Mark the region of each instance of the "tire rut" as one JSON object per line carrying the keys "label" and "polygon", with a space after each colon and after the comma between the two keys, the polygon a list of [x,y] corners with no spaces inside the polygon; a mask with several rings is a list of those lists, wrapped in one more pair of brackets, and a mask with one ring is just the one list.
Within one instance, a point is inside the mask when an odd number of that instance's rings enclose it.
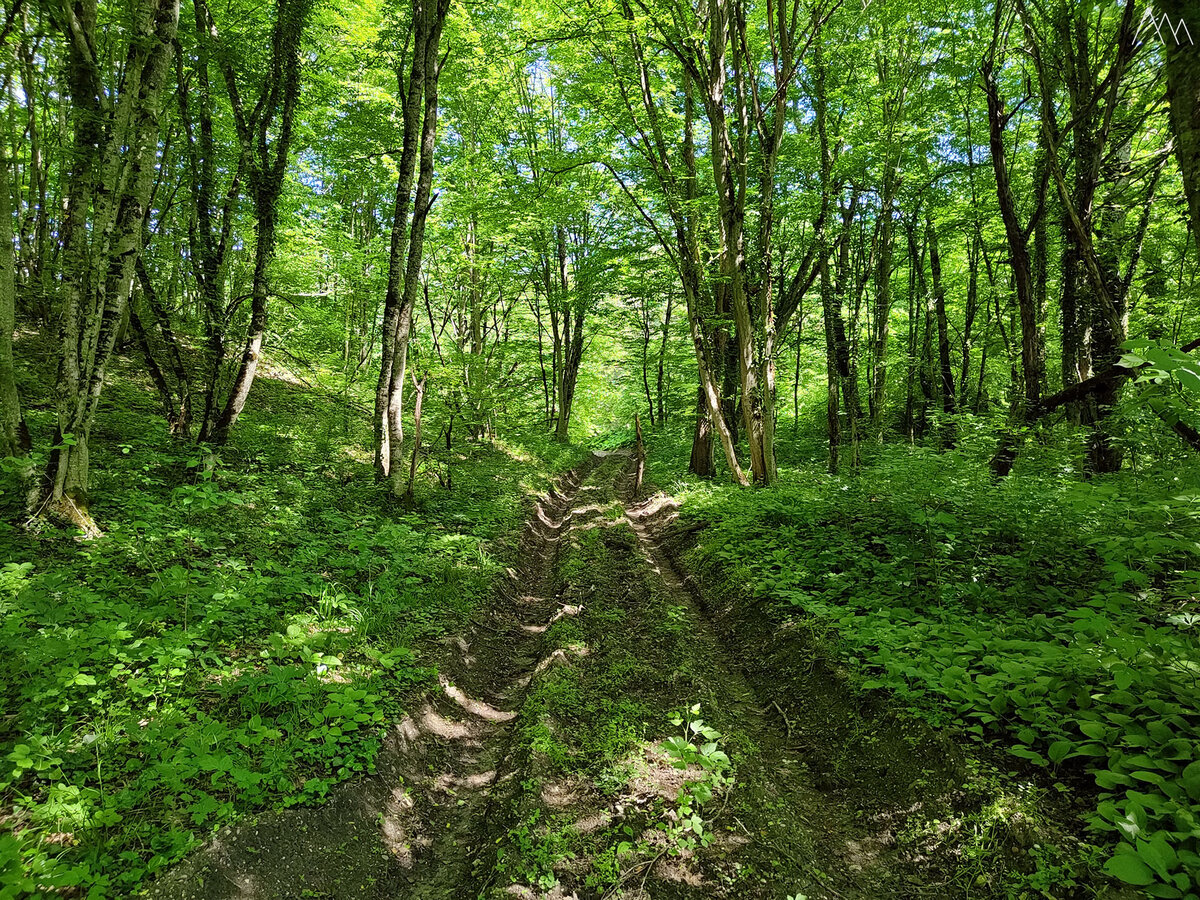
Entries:
{"label": "tire rut", "polygon": [[510,577],[509,597],[491,610],[489,618],[460,639],[462,668],[441,676],[443,692],[434,704],[440,716],[466,730],[463,738],[449,737],[441,742],[437,771],[409,783],[408,794],[434,806],[425,817],[426,832],[438,835],[414,860],[413,877],[405,897],[421,900],[475,896],[473,885],[490,880],[490,853],[507,785],[521,773],[512,760],[517,720],[534,677],[547,660],[543,633],[563,613],[557,571],[560,545],[582,512],[579,496],[589,490],[589,476],[604,464],[595,458],[571,474],[563,488],[538,504],[520,546],[521,566]]}
{"label": "tire rut", "polygon": [[556,570],[560,543],[587,507],[580,500],[597,470],[608,473],[613,464],[597,453],[563,477],[536,505],[518,545],[517,559],[495,601],[462,632],[446,639],[447,651],[439,661],[439,685],[387,735],[377,761],[376,775],[338,785],[325,805],[275,811],[222,829],[208,844],[158,880],[148,894],[160,900],[233,900],[237,898],[365,898],[369,900],[456,900],[477,895],[470,885],[490,876],[484,867],[495,827],[497,799],[517,772],[510,760],[517,717],[532,679],[543,662],[543,634],[561,611]]}
{"label": "tire rut", "polygon": [[[514,897],[530,900],[694,900],[777,900],[792,893],[822,900],[969,896],[971,887],[938,878],[953,873],[896,844],[895,833],[933,797],[919,797],[911,809],[888,798],[876,804],[884,815],[866,815],[865,793],[822,783],[818,748],[795,742],[809,712],[791,703],[787,692],[801,683],[765,681],[746,665],[761,649],[723,627],[705,596],[675,561],[668,527],[677,507],[671,497],[636,498],[630,453],[598,454],[567,474],[537,505],[520,540],[516,562],[492,603],[462,632],[448,639],[439,661],[440,683],[388,736],[377,760],[377,775],[340,785],[324,806],[274,812],[223,830],[204,848],[157,883],[150,895],[167,900],[358,898],[365,900],[461,900]],[[662,752],[674,716],[699,699],[734,761],[735,778],[703,813],[710,841],[671,844],[686,776]],[[534,732],[557,743],[554,759]]]}
{"label": "tire rut", "polygon": [[[733,716],[739,727],[763,751],[743,776],[743,785],[735,790],[748,791],[791,814],[770,817],[751,829],[735,817],[732,825],[778,861],[788,862],[809,875],[804,894],[811,898],[869,898],[914,896],[913,890],[891,866],[893,853],[887,842],[855,822],[854,810],[844,809],[838,799],[806,782],[804,755],[790,746],[790,727],[773,697],[759,690],[746,674],[742,664],[727,648],[719,629],[711,620],[702,596],[662,545],[662,535],[676,508],[671,498],[639,500],[634,493],[634,474],[628,466],[618,479],[617,491],[648,566],[657,574],[663,586],[691,610],[698,633],[696,641],[715,657],[712,668],[723,677]],[[727,896],[716,892],[707,896]]]}

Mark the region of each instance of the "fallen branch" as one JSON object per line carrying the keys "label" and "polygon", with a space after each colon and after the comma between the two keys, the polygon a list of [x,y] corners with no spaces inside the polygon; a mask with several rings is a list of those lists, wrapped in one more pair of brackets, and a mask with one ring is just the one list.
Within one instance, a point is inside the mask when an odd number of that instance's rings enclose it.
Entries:
{"label": "fallen branch", "polygon": [[783,710],[777,702],[773,701],[772,705],[779,714],[785,724],[787,736],[790,738],[792,733],[792,727],[790,721]]}
{"label": "fallen branch", "polygon": [[[1018,428],[1030,426],[1048,414],[1069,403],[1078,402],[1107,387],[1117,388],[1137,371],[1119,364],[1114,364],[1094,375],[1040,400],[1022,412],[1018,426],[1006,428],[990,464],[995,477],[1001,478],[1008,475],[1017,457],[1021,438]],[[1171,422],[1164,417],[1165,422],[1191,447],[1200,453],[1200,432],[1186,423],[1179,421]],[[1200,338],[1181,346],[1180,352],[1189,353],[1200,348]]]}

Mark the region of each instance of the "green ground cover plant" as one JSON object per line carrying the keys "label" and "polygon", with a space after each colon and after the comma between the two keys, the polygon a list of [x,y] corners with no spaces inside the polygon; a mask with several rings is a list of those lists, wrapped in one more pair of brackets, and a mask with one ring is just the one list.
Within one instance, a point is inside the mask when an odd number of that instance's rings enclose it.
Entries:
{"label": "green ground cover plant", "polygon": [[[1154,0],[8,0],[0,11],[0,898],[136,896],[209,875],[271,892],[402,895],[449,900],[495,887],[613,900],[647,885],[675,900],[906,897],[1200,900],[1200,1]],[[672,745],[691,771],[725,753],[732,766],[682,794],[660,751],[673,711],[699,705],[715,737]],[[332,820],[370,793],[334,826],[346,841],[285,840],[292,822]],[[238,836],[269,821],[278,869],[269,873]],[[493,773],[535,786],[493,818]],[[657,793],[629,778],[638,754],[669,787]],[[511,825],[513,869],[483,871]],[[552,773],[567,808],[557,810],[538,793]]]}
{"label": "green ground cover plant", "polygon": [[141,442],[148,398],[137,381],[115,386],[104,423],[116,446],[102,457],[111,500],[103,508],[105,536],[81,545],[72,531],[9,521],[0,537],[8,553],[0,573],[0,680],[8,687],[0,701],[0,787],[11,832],[0,838],[1,896],[75,887],[94,896],[125,896],[232,818],[273,806],[320,801],[336,782],[371,771],[383,731],[401,716],[408,697],[435,677],[434,639],[462,623],[493,588],[514,548],[531,496],[581,455],[537,437],[462,448],[452,462],[456,472],[453,492],[430,486],[412,506],[400,507],[349,477],[367,434],[339,432],[318,416],[335,414],[337,399],[287,383],[265,381],[262,405],[247,417],[243,436],[211,467],[195,449],[176,445],[165,433]]}
{"label": "green ground cover plant", "polygon": [[688,561],[703,577],[738,593],[740,603],[764,606],[775,619],[800,622],[851,671],[860,691],[885,690],[915,715],[982,740],[1041,770],[1060,791],[1083,790],[1096,799],[1086,822],[1096,841],[1110,846],[1105,872],[1156,897],[1194,897],[1199,876],[1200,728],[1195,603],[1200,553],[1200,493],[1194,466],[1164,473],[1144,472],[1083,483],[1034,470],[995,485],[967,450],[941,454],[913,448],[875,451],[857,477],[838,478],[801,469],[786,472],[778,492],[747,493],[693,484],[684,489],[683,522],[703,523]]}

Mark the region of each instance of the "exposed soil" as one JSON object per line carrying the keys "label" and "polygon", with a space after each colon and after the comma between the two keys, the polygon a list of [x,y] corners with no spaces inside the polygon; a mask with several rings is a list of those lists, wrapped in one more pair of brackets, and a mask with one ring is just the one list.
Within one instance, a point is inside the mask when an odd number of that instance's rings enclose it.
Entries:
{"label": "exposed soil", "polygon": [[429,694],[419,708],[391,730],[377,760],[376,775],[339,785],[325,805],[271,813],[224,829],[206,846],[153,885],[151,897],[202,900],[222,898],[423,898],[464,896],[459,888],[469,879],[477,845],[472,839],[485,821],[521,697],[540,655],[541,632],[559,609],[552,586],[559,542],[572,517],[581,482],[599,460],[591,460],[564,477],[552,492],[538,503],[521,539],[518,561],[489,612],[464,632],[451,639],[439,663],[441,690]]}
{"label": "exposed soil", "polygon": [[[1052,821],[1026,821],[1016,801],[980,843],[983,814],[1012,793],[947,739],[860,701],[847,689],[837,670],[801,638],[708,594],[687,576],[680,560],[687,537],[671,526],[675,505],[665,496],[639,501],[633,494],[629,455],[598,455],[570,473],[538,504],[521,540],[518,564],[486,613],[446,645],[438,689],[390,732],[373,777],[342,784],[324,806],[276,812],[224,829],[207,846],[157,881],[150,895],[157,898],[548,898],[853,898],[1002,896],[1004,880],[1029,869],[1034,844],[1058,835]],[[682,733],[677,713],[693,708],[721,736],[711,740],[732,762],[691,818],[678,798],[707,777],[704,769],[671,756],[666,739]]]}

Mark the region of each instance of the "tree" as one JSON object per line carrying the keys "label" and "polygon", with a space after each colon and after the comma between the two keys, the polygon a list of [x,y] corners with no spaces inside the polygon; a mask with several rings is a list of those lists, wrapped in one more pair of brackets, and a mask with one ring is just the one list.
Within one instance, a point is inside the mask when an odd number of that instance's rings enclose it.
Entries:
{"label": "tree", "polygon": [[[399,497],[404,493],[403,436],[402,413],[406,363],[424,245],[425,228],[430,208],[438,107],[438,79],[445,59],[439,56],[439,46],[450,0],[414,0],[406,43],[411,42],[411,66],[406,84],[400,66],[396,72],[401,96],[404,133],[391,236],[382,329],[382,360],[376,396],[376,430],[375,453],[377,478],[390,478],[391,492]],[[419,150],[419,175],[413,172]],[[411,195],[415,176],[416,196]]]}
{"label": "tree", "polygon": [[79,0],[54,8],[53,21],[67,47],[67,81],[71,127],[70,172],[64,192],[64,213],[60,228],[59,340],[56,431],[44,475],[33,497],[32,511],[64,517],[91,534],[98,530],[87,509],[89,438],[107,369],[129,298],[155,169],[163,92],[168,80],[179,17],[179,0],[140,0],[131,7],[118,41],[122,78],[116,78],[102,56],[96,0]]}
{"label": "tree", "polygon": [[[12,337],[15,326],[16,290],[13,244],[10,176],[10,161],[0,148],[0,458],[24,456],[30,448],[30,436],[23,417],[16,382]],[[9,78],[5,76],[3,89],[6,94],[9,90]]]}
{"label": "tree", "polygon": [[1164,18],[1171,39],[1165,41],[1166,77],[1171,123],[1176,139],[1175,148],[1189,209],[1193,237],[1200,247],[1200,43],[1200,23],[1196,18],[1194,6],[1185,0],[1156,0],[1155,7]]}
{"label": "tree", "polygon": [[[245,343],[228,397],[207,438],[217,445],[224,444],[245,405],[256,374],[266,329],[269,292],[268,269],[276,248],[279,201],[290,153],[301,84],[301,44],[314,0],[277,0],[268,68],[256,103],[251,108],[242,102],[237,75],[226,54],[217,53],[231,105],[255,216],[255,255],[250,293],[251,315]],[[204,8],[207,28],[215,41],[216,28],[204,0],[194,0]]]}
{"label": "tree", "polygon": [[530,204],[535,216],[529,238],[536,262],[532,281],[538,297],[544,301],[550,327],[552,402],[555,438],[566,442],[575,392],[585,347],[585,325],[600,296],[599,287],[605,264],[603,246],[604,223],[598,181],[588,166],[581,168],[567,151],[567,144],[579,142],[570,132],[570,123],[560,95],[544,67],[545,60],[534,60],[534,74],[520,73],[518,84],[520,100],[517,113],[517,129],[529,174]]}

